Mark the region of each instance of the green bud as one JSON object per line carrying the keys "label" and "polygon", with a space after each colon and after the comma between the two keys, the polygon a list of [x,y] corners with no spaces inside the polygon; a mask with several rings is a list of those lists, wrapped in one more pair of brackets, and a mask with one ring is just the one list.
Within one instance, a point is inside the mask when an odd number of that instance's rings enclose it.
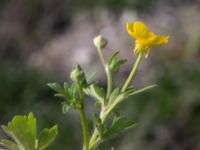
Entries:
{"label": "green bud", "polygon": [[102,35],[98,35],[100,36],[95,37],[93,41],[94,45],[98,48],[102,48],[101,49],[106,47],[107,43],[107,41]]}
{"label": "green bud", "polygon": [[72,71],[70,75],[70,77],[73,81],[78,82],[79,82],[83,85],[86,86],[87,85],[86,78],[85,74],[80,65],[77,65],[75,69],[73,70]]}
{"label": "green bud", "polygon": [[84,72],[83,72],[81,67],[79,66],[81,65],[77,65],[75,69],[73,70],[72,71],[70,75],[70,76],[73,81],[79,81],[83,79],[85,77]]}

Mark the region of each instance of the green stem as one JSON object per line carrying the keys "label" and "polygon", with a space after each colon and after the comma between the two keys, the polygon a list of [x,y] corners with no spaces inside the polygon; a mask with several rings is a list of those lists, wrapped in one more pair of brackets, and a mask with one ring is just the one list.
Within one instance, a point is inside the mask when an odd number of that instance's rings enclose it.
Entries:
{"label": "green stem", "polygon": [[[89,150],[92,150],[101,143],[101,140],[98,136],[98,131],[95,127],[95,129],[89,143]],[[102,124],[104,123],[109,115],[116,106],[119,101],[121,97],[117,97],[116,101],[117,102],[112,105],[113,106],[108,107],[108,108],[105,112],[101,117]]]}
{"label": "green stem", "polygon": [[105,70],[107,78],[107,92],[106,99],[109,99],[110,93],[111,95],[112,87],[112,75],[111,70],[110,70],[108,65],[106,65],[105,68]]}
{"label": "green stem", "polygon": [[[98,131],[96,127],[95,127],[94,131],[90,139],[89,146],[89,150],[93,150],[97,145],[97,143],[100,139],[98,137]],[[101,113],[100,119],[101,117],[102,124],[103,124],[105,120],[102,120],[102,118],[104,115],[104,110],[101,110],[101,111],[100,115]]]}
{"label": "green stem", "polygon": [[98,131],[95,127],[95,129],[90,140],[89,145],[89,150],[93,150],[96,144],[95,144],[98,137]]}
{"label": "green stem", "polygon": [[[90,144],[89,149],[89,150],[93,150],[102,142],[100,138],[98,138]],[[95,132],[96,134],[95,135],[97,136],[97,132]]]}
{"label": "green stem", "polygon": [[[111,93],[112,89],[112,77],[111,70],[110,70],[108,65],[106,65],[105,61],[102,54],[101,48],[98,48],[98,53],[104,68],[106,74],[107,80],[107,92],[106,99],[108,99]],[[95,127],[95,129],[93,133],[91,138],[90,139],[89,146],[89,150],[93,150],[95,147],[96,146],[98,145],[100,139],[98,137],[98,131]]]}
{"label": "green stem", "polygon": [[81,104],[81,108],[79,110],[81,121],[83,134],[84,144],[83,150],[88,150],[89,146],[89,141],[88,130],[88,126],[87,122],[86,117],[84,106],[84,99],[83,90],[80,84],[81,83],[77,83],[78,90]]}
{"label": "green stem", "polygon": [[107,92],[106,99],[108,99],[110,95],[112,88],[112,75],[108,65],[105,63],[105,60],[102,53],[102,50],[99,46],[98,51],[98,53],[103,66],[106,74],[107,80]]}
{"label": "green stem", "polygon": [[105,65],[105,61],[103,57],[101,48],[99,46],[98,51],[98,53],[100,58],[103,65],[104,67]]}
{"label": "green stem", "polygon": [[86,118],[85,111],[83,110],[78,111],[80,112],[81,121],[82,125],[83,134],[84,142],[84,146],[83,150],[88,150],[89,146],[89,145],[88,130]]}
{"label": "green stem", "polygon": [[107,66],[103,57],[102,50],[99,46],[98,51],[98,53],[103,66],[107,77],[107,93],[106,98],[108,99],[112,90],[112,78],[111,69],[110,71],[108,64]]}
{"label": "green stem", "polygon": [[[91,138],[89,145],[89,150],[92,150],[100,144],[102,139],[101,140],[98,136],[98,131],[95,127],[95,129]],[[114,103],[109,107],[108,108],[105,112],[101,117],[102,124],[104,123],[109,115],[112,111],[114,108],[115,110],[116,105],[120,102],[121,98],[122,97],[118,96],[115,101],[117,102]]]}
{"label": "green stem", "polygon": [[[101,140],[98,136],[98,131],[95,127],[95,129],[90,140],[89,145],[89,150],[92,150],[101,143]],[[116,101],[118,101],[111,106],[107,108],[109,109],[106,109],[106,110],[101,116],[102,125],[104,123],[111,112],[115,107],[119,101],[121,97],[117,97]]]}
{"label": "green stem", "polygon": [[136,61],[134,65],[130,74],[129,75],[129,76],[126,81],[123,87],[122,88],[121,92],[124,92],[126,90],[130,83],[139,65],[143,55],[143,53],[140,53],[139,56],[138,56]]}
{"label": "green stem", "polygon": [[[124,92],[126,90],[130,83],[140,63],[143,55],[144,54],[140,53],[133,67],[131,72],[124,85],[122,88],[121,92]],[[93,149],[97,146],[101,143],[101,139],[98,136],[98,131],[95,127],[95,129],[90,140],[89,145],[89,150],[95,150]],[[118,97],[116,101],[116,103],[112,104],[113,105],[109,107],[106,111],[101,117],[101,120],[103,124],[107,118],[112,111],[120,101],[121,99],[121,97]],[[107,98],[108,98],[110,93],[108,92],[111,92],[112,88],[112,78],[111,74],[109,74],[109,72],[105,70],[106,72],[107,77],[108,81],[108,85]],[[111,87],[109,87],[110,85]]]}

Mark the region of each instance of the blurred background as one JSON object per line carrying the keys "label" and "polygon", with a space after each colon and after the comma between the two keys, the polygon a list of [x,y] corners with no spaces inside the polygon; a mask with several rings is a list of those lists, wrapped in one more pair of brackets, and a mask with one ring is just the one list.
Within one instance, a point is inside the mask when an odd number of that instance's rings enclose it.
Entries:
{"label": "blurred background", "polygon": [[[77,112],[72,110],[67,114],[62,114],[61,108],[61,104],[63,100],[53,97],[54,92],[47,87],[45,83],[52,82],[61,82],[66,81],[70,82],[69,77],[70,72],[77,63],[81,64],[86,71],[98,71],[97,79],[102,86],[105,86],[106,82],[102,68],[95,48],[93,45],[93,38],[99,34],[103,34],[109,41],[107,48],[103,52],[106,59],[116,50],[121,51],[120,57],[128,59],[128,61],[121,69],[115,80],[115,85],[120,86],[125,80],[130,71],[136,57],[132,51],[134,45],[133,40],[126,32],[126,22],[142,21],[146,23],[153,32],[170,36],[170,40],[169,44],[155,48],[151,52],[148,59],[144,59],[139,69],[133,82],[137,88],[156,83],[158,87],[136,96],[131,99],[122,105],[121,112],[137,122],[139,126],[122,134],[103,144],[99,149],[106,150],[143,150],[200,150],[200,144],[200,34],[200,0],[83,0],[0,0],[0,124],[6,124],[15,114],[27,114],[32,110],[38,119],[39,128],[49,127],[55,124],[59,124],[59,134],[57,139],[47,150],[80,150],[82,145],[82,136],[79,118]],[[88,117],[91,117],[92,108],[94,101],[87,100]],[[5,136],[0,130],[0,138]]]}

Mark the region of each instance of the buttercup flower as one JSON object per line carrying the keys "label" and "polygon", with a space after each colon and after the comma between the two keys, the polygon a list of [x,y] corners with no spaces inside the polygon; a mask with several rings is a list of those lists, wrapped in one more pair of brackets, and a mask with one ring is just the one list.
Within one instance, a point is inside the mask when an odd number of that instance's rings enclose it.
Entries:
{"label": "buttercup flower", "polygon": [[160,45],[168,43],[169,36],[156,35],[155,33],[150,32],[148,28],[144,23],[140,22],[136,22],[133,24],[129,22],[127,22],[127,30],[128,34],[134,38],[135,40],[135,44],[134,53],[136,54],[141,53],[146,57],[147,57],[149,53],[151,48],[157,45]]}

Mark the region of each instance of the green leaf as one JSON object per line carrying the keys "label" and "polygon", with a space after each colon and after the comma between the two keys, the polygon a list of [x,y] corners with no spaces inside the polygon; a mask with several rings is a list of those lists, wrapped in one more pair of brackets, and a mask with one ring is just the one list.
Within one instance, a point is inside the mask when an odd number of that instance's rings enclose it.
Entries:
{"label": "green leaf", "polygon": [[[27,117],[26,115],[24,116],[18,115],[13,118],[8,124],[8,126],[2,126],[3,131],[9,136],[11,137],[13,141],[8,140],[4,139],[0,141],[0,145],[2,145],[10,150],[37,150],[38,143],[41,143],[42,141],[38,141],[37,136],[37,130],[36,119],[33,114],[34,113],[29,113],[29,114]],[[48,141],[49,144],[52,141],[55,134],[54,128],[57,128],[55,127],[49,130],[48,131],[48,135],[45,140]],[[47,143],[46,141],[46,145],[47,147]],[[45,141],[44,140],[42,137],[43,141]],[[57,130],[56,133],[57,135]],[[46,128],[45,130],[47,130]]]}
{"label": "green leaf", "polygon": [[118,71],[121,65],[125,63],[126,61],[126,59],[117,60],[116,56],[117,58],[117,55],[121,54],[119,53],[121,52],[117,51],[115,52],[114,52],[108,61],[109,68],[113,71]]}
{"label": "green leaf", "polygon": [[127,88],[124,92],[120,93],[125,97],[123,98],[126,98],[133,94],[136,90],[134,87],[131,87]]}
{"label": "green leaf", "polygon": [[63,97],[66,98],[66,95],[62,93],[58,93],[53,96],[59,97]]}
{"label": "green leaf", "polygon": [[127,97],[133,96],[133,95],[141,93],[152,88],[156,87],[158,85],[149,85],[151,86],[147,86],[141,89],[137,90],[133,89],[129,89],[124,92],[124,96]]}
{"label": "green leaf", "polygon": [[30,150],[34,150],[35,145],[36,133],[36,120],[32,112],[27,116],[15,116],[12,120],[12,121],[8,123],[8,127],[4,126],[2,126],[2,129],[15,141],[20,149]]}
{"label": "green leaf", "polygon": [[10,150],[20,150],[17,145],[18,144],[16,144],[13,142],[9,140],[4,139],[0,141],[0,145],[1,145]]}
{"label": "green leaf", "polygon": [[86,74],[86,78],[88,85],[93,83],[95,79],[97,72],[95,71],[96,72],[91,72]]}
{"label": "green leaf", "polygon": [[76,98],[77,89],[76,84],[77,83],[72,83],[71,85],[70,92],[71,98]]}
{"label": "green leaf", "polygon": [[114,52],[108,61],[108,64],[111,65],[115,60],[116,56],[120,54],[120,53],[121,52],[118,51]]}
{"label": "green leaf", "polygon": [[68,112],[71,107],[72,106],[68,103],[64,102],[62,106],[62,111],[64,114]]}
{"label": "green leaf", "polygon": [[115,99],[119,94],[119,88],[115,88],[112,92],[109,98],[109,104],[113,103],[113,102]]}
{"label": "green leaf", "polygon": [[98,116],[97,114],[93,114],[93,118],[95,119],[93,119],[95,124],[101,124],[101,120]]}
{"label": "green leaf", "polygon": [[122,60],[117,61],[113,64],[111,68],[113,72],[114,71],[118,71],[122,64],[124,64],[127,60],[126,59],[122,59]]}
{"label": "green leaf", "polygon": [[84,89],[84,91],[86,94],[91,96],[95,98],[101,102],[102,104],[104,102],[105,96],[105,92],[103,88],[101,88],[95,84],[91,84],[93,85],[90,85],[90,87],[86,89]]}
{"label": "green leaf", "polygon": [[68,99],[70,99],[70,85],[66,82],[65,81],[63,87],[64,85],[64,94],[62,95],[66,95],[64,96]]}
{"label": "green leaf", "polygon": [[47,128],[42,130],[38,139],[38,150],[42,150],[44,149],[52,143],[55,139],[57,135],[58,131],[58,126],[57,125],[53,126],[51,129],[47,129]]}
{"label": "green leaf", "polygon": [[65,93],[68,93],[69,91],[69,84],[66,82],[64,82],[64,87]]}
{"label": "green leaf", "polygon": [[47,85],[52,89],[57,92],[60,93],[64,93],[64,90],[60,84],[56,83],[48,83]]}
{"label": "green leaf", "polygon": [[109,129],[106,129],[108,130],[104,133],[103,138],[108,138],[118,133],[128,129],[132,128],[136,126],[136,123],[132,121],[130,121],[125,117],[117,117],[119,118],[115,119],[113,123]]}
{"label": "green leaf", "polygon": [[71,86],[70,88],[69,85],[66,81],[63,86],[63,88],[61,85],[57,83],[48,83],[47,85],[52,89],[57,92],[55,95],[55,96],[60,97],[67,98],[65,99],[70,99],[72,94],[70,93],[71,91],[70,90]]}
{"label": "green leaf", "polygon": [[133,85],[132,85],[128,86],[128,88],[126,90],[126,91],[131,90],[135,90],[135,86]]}

